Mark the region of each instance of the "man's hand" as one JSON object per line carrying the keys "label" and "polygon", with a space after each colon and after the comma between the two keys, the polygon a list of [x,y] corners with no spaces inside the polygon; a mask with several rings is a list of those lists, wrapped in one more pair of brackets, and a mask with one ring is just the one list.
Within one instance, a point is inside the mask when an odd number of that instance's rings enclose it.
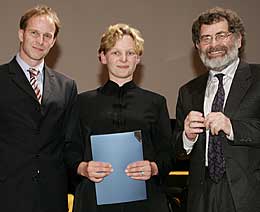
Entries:
{"label": "man's hand", "polygon": [[208,114],[205,119],[205,123],[206,129],[210,129],[212,135],[218,135],[220,131],[222,131],[227,135],[229,136],[231,132],[232,127],[230,119],[227,117],[221,112],[212,112]]}
{"label": "man's hand", "polygon": [[191,111],[187,116],[185,119],[184,124],[184,128],[185,134],[188,139],[192,141],[194,141],[198,134],[203,132],[203,128],[205,128],[205,123],[204,125],[205,120],[202,113],[197,111]]}

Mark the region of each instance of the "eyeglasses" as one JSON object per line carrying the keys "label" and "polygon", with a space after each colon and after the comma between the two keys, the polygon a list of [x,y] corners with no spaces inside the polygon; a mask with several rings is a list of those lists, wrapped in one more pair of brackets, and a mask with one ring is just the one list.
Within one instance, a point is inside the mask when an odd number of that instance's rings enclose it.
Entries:
{"label": "eyeglasses", "polygon": [[[233,34],[230,32],[220,32],[216,34],[215,35],[215,41],[220,42],[222,42],[228,39],[229,36]],[[210,44],[213,40],[213,36],[211,35],[204,35],[199,38],[201,39],[199,39],[201,44],[206,45]]]}

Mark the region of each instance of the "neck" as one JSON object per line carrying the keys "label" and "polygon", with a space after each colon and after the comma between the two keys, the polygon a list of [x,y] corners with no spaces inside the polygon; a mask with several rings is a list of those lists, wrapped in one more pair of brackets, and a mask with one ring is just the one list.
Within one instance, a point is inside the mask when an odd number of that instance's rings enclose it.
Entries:
{"label": "neck", "polygon": [[45,59],[36,60],[29,57],[22,51],[20,49],[19,54],[20,58],[31,67],[35,67],[42,63],[44,60]]}

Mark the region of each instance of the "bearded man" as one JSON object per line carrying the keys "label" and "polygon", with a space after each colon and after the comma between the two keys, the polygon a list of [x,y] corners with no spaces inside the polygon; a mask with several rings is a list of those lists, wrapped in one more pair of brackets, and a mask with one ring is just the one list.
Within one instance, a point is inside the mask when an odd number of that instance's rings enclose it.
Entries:
{"label": "bearded man", "polygon": [[243,51],[245,42],[245,30],[241,18],[233,11],[221,8],[213,8],[201,14],[194,22],[192,28],[192,36],[195,48],[197,49],[201,59],[208,71],[207,73],[189,82],[180,88],[176,110],[176,126],[174,134],[178,151],[190,155],[190,164],[187,211],[191,212],[260,212],[260,66],[256,64],[249,64],[241,60],[240,56]]}

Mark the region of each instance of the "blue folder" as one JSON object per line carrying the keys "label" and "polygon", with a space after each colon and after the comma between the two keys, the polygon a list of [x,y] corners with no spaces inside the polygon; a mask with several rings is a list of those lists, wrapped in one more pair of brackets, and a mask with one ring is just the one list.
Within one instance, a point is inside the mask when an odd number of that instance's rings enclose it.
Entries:
{"label": "blue folder", "polygon": [[141,131],[138,131],[121,133],[98,135],[91,135],[91,144],[93,160],[96,161],[108,162],[111,163],[114,170],[109,176],[105,177],[103,181],[99,183],[95,183],[96,193],[97,205],[109,204],[143,200],[147,199],[146,189],[146,185],[145,181],[135,180],[132,179],[125,174],[125,170],[128,164],[137,161],[143,160],[142,140]]}

